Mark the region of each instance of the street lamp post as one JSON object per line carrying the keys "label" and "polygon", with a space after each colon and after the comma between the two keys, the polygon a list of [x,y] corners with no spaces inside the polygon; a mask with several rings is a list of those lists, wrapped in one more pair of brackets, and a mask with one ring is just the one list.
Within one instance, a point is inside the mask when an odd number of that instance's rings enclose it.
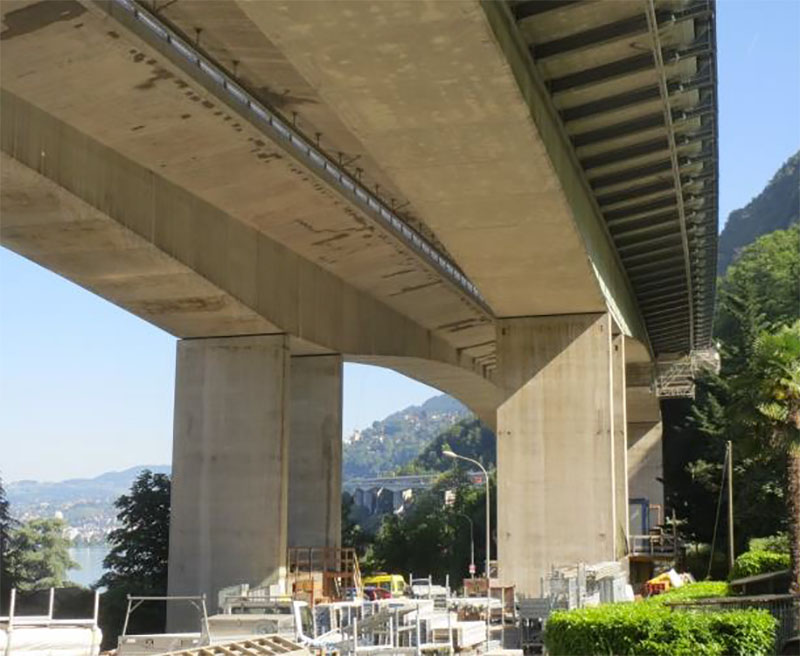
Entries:
{"label": "street lamp post", "polygon": [[470,545],[471,549],[470,572],[470,577],[474,579],[475,567],[474,542],[474,528],[472,519],[468,515],[464,513],[455,513],[464,518],[469,522],[470,528]]}
{"label": "street lamp post", "polygon": [[479,461],[457,454],[450,450],[443,450],[441,454],[448,458],[464,460],[473,464],[480,468],[484,475],[484,479],[486,490],[486,549],[485,574],[488,584],[490,577],[490,493],[488,472]]}

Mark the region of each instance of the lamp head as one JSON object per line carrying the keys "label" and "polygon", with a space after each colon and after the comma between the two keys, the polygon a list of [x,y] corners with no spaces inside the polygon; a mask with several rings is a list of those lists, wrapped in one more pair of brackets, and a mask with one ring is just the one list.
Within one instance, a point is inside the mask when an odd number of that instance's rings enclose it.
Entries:
{"label": "lamp head", "polygon": [[457,458],[458,456],[451,450],[442,450],[442,455],[449,458]]}

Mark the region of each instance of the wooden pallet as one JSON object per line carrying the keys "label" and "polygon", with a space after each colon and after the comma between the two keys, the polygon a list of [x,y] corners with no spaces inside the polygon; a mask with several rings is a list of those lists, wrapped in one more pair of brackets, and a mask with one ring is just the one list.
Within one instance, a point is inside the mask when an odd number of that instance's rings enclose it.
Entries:
{"label": "wooden pallet", "polygon": [[277,635],[265,636],[216,645],[209,645],[165,653],[161,656],[273,656],[278,655],[307,656],[311,653],[300,645]]}

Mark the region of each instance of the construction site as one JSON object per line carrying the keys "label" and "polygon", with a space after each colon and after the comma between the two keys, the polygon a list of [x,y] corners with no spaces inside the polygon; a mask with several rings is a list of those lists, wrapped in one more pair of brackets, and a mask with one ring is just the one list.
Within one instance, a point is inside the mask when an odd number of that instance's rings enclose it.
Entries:
{"label": "construction site", "polygon": [[[518,598],[513,586],[503,586],[495,579],[469,577],[459,582],[444,581],[384,574],[362,577],[353,548],[289,548],[285,580],[278,584],[252,588],[245,583],[221,589],[216,600],[201,596],[129,596],[123,629],[113,653],[119,656],[196,655],[316,654],[321,655],[424,654],[480,654],[491,656],[543,653],[542,629],[553,610],[578,608],[608,602],[633,601],[633,591],[619,562],[611,562],[554,569],[542,582],[542,597]],[[101,595],[95,592],[94,617],[83,619],[55,619],[53,610],[56,592],[51,589],[46,614],[17,614],[13,592],[9,617],[0,617],[0,654],[58,654],[62,656],[95,656],[100,653],[101,635],[97,624]],[[156,603],[167,603],[168,611],[196,630],[142,635],[130,629],[142,607]]]}

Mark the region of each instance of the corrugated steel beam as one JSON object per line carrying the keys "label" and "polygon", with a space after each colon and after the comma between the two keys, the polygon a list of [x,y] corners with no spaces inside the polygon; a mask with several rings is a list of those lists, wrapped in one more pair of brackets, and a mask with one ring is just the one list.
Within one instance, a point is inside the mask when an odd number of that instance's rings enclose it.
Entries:
{"label": "corrugated steel beam", "polygon": [[[643,53],[590,68],[555,78],[550,79],[546,83],[553,94],[574,89],[594,85],[652,68],[653,64],[653,57],[651,53]],[[661,56],[665,66],[670,65],[680,60],[703,53],[708,50],[708,43],[703,39],[687,48],[669,48],[661,50]]]}
{"label": "corrugated steel beam", "polygon": [[576,148],[585,146],[621,137],[656,128],[663,127],[664,123],[663,118],[663,113],[658,113],[650,114],[627,121],[572,135],[571,139]]}
{"label": "corrugated steel beam", "polygon": [[651,213],[657,210],[661,210],[674,207],[676,204],[675,195],[665,197],[634,205],[625,206],[615,210],[608,210],[604,212],[604,216],[610,225],[620,220]]}
{"label": "corrugated steel beam", "polygon": [[[648,85],[581,104],[560,110],[560,114],[565,123],[585,118],[639,104],[660,99],[660,93],[658,85]],[[669,85],[671,94],[683,93],[691,90],[704,88],[713,85],[713,79],[706,75],[699,75],[688,80],[680,79],[671,79]]]}
{"label": "corrugated steel beam", "polygon": [[[648,25],[646,17],[642,14],[637,14],[626,18],[540,44],[532,47],[531,52],[535,59],[541,59],[582,50],[628,37],[648,33]],[[658,10],[658,21],[660,26],[673,25],[685,20],[691,20],[708,12],[704,3],[698,3],[684,10],[674,12],[666,10]]]}
{"label": "corrugated steel beam", "polygon": [[676,242],[680,243],[680,235],[678,231],[673,231],[675,232],[633,242],[618,247],[619,251],[624,254],[631,253],[635,254],[642,249],[650,249],[653,247],[667,244],[671,245]]}
{"label": "corrugated steel beam", "polygon": [[528,0],[514,4],[511,8],[514,18],[518,21],[547,12],[564,8],[570,5],[578,4],[582,0]]}

